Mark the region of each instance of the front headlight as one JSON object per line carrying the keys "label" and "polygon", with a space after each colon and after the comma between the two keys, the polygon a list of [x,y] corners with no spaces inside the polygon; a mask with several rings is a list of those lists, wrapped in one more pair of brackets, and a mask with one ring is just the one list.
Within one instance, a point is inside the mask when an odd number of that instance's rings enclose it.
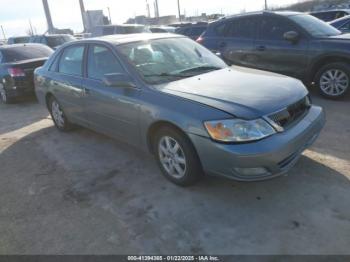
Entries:
{"label": "front headlight", "polygon": [[265,120],[261,119],[253,120],[249,121],[238,119],[230,119],[232,120],[210,121],[204,123],[204,124],[211,138],[217,141],[224,142],[247,142],[261,139],[267,137],[276,133],[276,132],[272,126],[268,124]]}

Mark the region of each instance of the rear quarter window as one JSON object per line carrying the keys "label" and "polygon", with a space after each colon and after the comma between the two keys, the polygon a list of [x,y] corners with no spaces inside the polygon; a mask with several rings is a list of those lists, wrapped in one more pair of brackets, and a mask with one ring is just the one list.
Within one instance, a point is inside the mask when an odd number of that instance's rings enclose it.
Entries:
{"label": "rear quarter window", "polygon": [[227,23],[222,23],[220,24],[216,26],[215,26],[214,30],[217,36],[225,36],[226,24]]}

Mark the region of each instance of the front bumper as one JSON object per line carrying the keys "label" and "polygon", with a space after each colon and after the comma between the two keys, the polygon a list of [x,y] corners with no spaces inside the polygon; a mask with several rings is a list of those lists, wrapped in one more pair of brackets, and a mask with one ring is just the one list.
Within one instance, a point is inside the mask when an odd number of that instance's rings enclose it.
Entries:
{"label": "front bumper", "polygon": [[[284,174],[292,168],[297,162],[302,153],[307,147],[311,146],[317,138],[325,123],[325,116],[321,107],[316,106],[312,106],[306,116],[298,123],[290,129],[262,140],[250,143],[240,144],[225,144],[217,143],[208,138],[191,134],[189,135],[196,149],[205,172],[211,175],[218,175],[227,177],[241,181],[256,181],[268,179]],[[263,173],[246,175],[236,170],[252,169],[250,168],[267,170]]]}

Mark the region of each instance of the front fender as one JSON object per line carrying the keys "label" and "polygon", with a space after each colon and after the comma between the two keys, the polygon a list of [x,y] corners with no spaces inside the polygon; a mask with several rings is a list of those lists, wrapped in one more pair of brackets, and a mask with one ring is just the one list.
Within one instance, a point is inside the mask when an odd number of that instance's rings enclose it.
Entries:
{"label": "front fender", "polygon": [[233,117],[229,114],[212,107],[193,101],[172,95],[153,90],[143,92],[142,99],[143,103],[140,109],[140,130],[142,145],[143,148],[148,149],[148,134],[151,127],[155,124],[161,122],[166,122],[171,124],[188,134],[192,134],[205,137],[209,137],[209,136],[203,124],[203,121],[225,119]]}

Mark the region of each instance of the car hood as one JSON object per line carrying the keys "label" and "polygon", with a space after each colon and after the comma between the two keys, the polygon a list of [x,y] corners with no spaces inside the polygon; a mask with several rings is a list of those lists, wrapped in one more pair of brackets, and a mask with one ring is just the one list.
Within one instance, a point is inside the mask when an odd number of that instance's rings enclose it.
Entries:
{"label": "car hood", "polygon": [[337,36],[332,36],[324,38],[322,39],[327,40],[332,40],[330,41],[338,40],[349,41],[350,39],[350,34],[348,33],[344,33],[346,34],[335,35]]}
{"label": "car hood", "polygon": [[159,85],[156,88],[162,92],[174,95],[210,106],[244,119],[255,119],[272,113],[282,109],[300,100],[308,94],[307,90],[301,81],[288,77],[263,71],[239,67],[233,67],[220,70],[181,80],[165,84]]}

